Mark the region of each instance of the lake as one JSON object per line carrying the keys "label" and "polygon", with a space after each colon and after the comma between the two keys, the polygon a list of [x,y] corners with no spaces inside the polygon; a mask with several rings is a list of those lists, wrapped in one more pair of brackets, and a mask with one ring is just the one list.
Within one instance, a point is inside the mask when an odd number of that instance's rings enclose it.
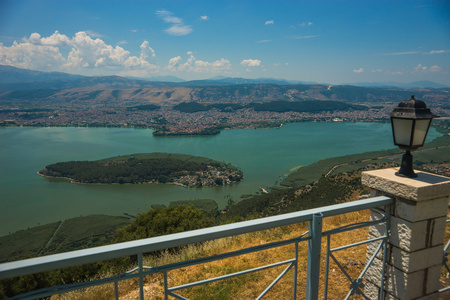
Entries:
{"label": "lake", "polygon": [[[253,194],[263,187],[273,186],[289,173],[292,168],[313,163],[321,159],[345,155],[393,148],[391,128],[389,123],[291,123],[280,128],[223,130],[219,135],[203,137],[153,137],[151,129],[105,128],[39,127],[22,127],[0,128],[0,236],[22,229],[78,216],[94,214],[120,215],[124,213],[135,214],[147,210],[153,204],[167,204],[171,201],[195,199],[213,199],[223,208],[230,198],[238,202],[241,194]],[[151,152],[162,152],[181,153],[207,157],[235,165],[244,172],[244,181],[231,186],[196,189],[163,184],[121,185],[89,185],[73,184],[65,180],[44,178],[36,174],[48,164],[62,161],[79,160],[95,160],[114,156]],[[439,134],[432,127],[427,140],[435,139]]]}

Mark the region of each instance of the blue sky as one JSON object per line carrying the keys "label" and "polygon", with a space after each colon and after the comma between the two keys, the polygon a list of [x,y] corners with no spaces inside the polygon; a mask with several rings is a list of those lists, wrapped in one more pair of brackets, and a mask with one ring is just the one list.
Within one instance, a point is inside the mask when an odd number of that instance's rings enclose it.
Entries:
{"label": "blue sky", "polygon": [[188,1],[146,1],[20,0],[0,0],[0,64],[45,71],[58,71],[86,75],[116,75],[146,78],[154,76],[172,75],[188,80],[209,78],[217,76],[256,78],[267,77],[335,84],[356,82],[391,81],[406,82],[429,80],[450,85],[450,1],[367,1],[363,0],[353,1],[264,1],[228,0]]}

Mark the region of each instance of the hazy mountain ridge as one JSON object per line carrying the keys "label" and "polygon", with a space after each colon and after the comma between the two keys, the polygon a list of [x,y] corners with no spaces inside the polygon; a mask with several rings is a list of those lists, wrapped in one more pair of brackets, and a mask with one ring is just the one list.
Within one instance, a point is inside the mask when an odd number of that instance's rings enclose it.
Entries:
{"label": "hazy mountain ridge", "polygon": [[44,72],[18,68],[6,65],[0,65],[0,84],[15,83],[29,82],[44,81],[56,80],[63,81],[67,81],[79,79],[86,76],[65,73],[59,72]]}
{"label": "hazy mountain ridge", "polygon": [[[369,102],[396,102],[407,99],[413,94],[419,99],[422,99],[428,103],[441,103],[449,100],[450,88],[427,88],[413,89],[366,87],[347,85],[299,84],[293,84],[285,80],[266,78],[256,79],[234,78],[229,77],[216,79],[179,82],[148,81],[117,76],[86,77],[61,73],[50,73],[34,71],[0,65],[1,82],[16,80],[41,79],[41,81],[8,83],[0,84],[0,100],[40,100],[79,101],[90,100],[94,102],[101,101],[145,103],[175,103],[195,101],[200,102],[211,102],[244,103],[277,101],[330,100],[356,103]],[[59,79],[47,80],[59,76]]]}

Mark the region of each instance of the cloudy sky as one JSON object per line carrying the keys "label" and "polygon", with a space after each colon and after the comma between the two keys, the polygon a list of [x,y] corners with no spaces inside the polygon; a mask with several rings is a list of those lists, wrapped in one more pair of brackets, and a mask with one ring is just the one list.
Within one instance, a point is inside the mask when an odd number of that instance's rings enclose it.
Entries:
{"label": "cloudy sky", "polygon": [[211,78],[220,75],[224,76],[252,78],[268,77],[336,84],[355,82],[390,81],[408,82],[422,80],[429,80],[450,85],[450,1],[380,0],[331,1],[237,0],[174,1],[56,0],[0,0],[0,64],[42,71],[58,71],[86,75],[116,75],[146,78],[156,76],[173,75],[187,80]]}

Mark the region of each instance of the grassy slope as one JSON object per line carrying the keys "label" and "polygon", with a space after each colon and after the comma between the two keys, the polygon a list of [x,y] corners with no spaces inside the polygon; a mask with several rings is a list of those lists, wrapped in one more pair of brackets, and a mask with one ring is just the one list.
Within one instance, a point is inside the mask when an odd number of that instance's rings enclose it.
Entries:
{"label": "grassy slope", "polygon": [[[123,217],[100,215],[93,215],[91,216],[74,218],[66,220],[61,224],[61,222],[57,222],[36,227],[26,230],[22,230],[12,234],[0,237],[0,262],[16,260],[67,251],[93,246],[98,242],[107,241],[109,236],[117,229],[129,223],[131,219]],[[54,236],[49,245],[47,244],[54,234]]]}
{"label": "grassy slope", "polygon": [[62,222],[57,222],[49,224],[36,227],[26,230],[22,230],[6,236],[0,237],[0,262],[16,260],[24,258],[37,256],[40,250],[43,249],[46,244],[60,224]]}
{"label": "grassy slope", "polygon": [[118,216],[96,215],[91,215],[89,216],[72,218],[64,221],[56,233],[50,244],[45,250],[44,254],[50,254],[69,251],[76,249],[86,248],[95,246],[98,243],[106,243],[115,230],[128,224],[132,221],[130,218]]}
{"label": "grassy slope", "polygon": [[[308,166],[303,167],[292,173],[280,184],[289,187],[300,187],[311,183],[322,177],[330,171],[334,166],[338,166],[330,174],[330,175],[357,170],[365,167],[370,164],[377,163],[384,163],[389,162],[400,163],[401,156],[404,152],[399,149],[390,149],[390,150],[370,152],[326,159],[317,162]],[[423,148],[419,148],[417,152],[413,152],[414,160],[425,162],[444,162],[449,156],[450,151],[449,148],[435,149],[437,147],[445,147],[450,146],[450,135],[445,135],[426,144]],[[425,151],[430,149],[434,151]]]}

